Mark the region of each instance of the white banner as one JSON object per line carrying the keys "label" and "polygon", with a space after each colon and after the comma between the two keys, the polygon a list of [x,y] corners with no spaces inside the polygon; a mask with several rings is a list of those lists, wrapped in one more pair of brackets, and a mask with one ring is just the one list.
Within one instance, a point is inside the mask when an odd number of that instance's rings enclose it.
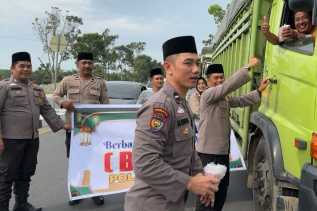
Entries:
{"label": "white banner", "polygon": [[230,140],[230,171],[237,171],[246,170],[246,166],[242,155],[236,139],[233,131],[231,129]]}
{"label": "white banner", "polygon": [[68,188],[71,201],[72,200],[87,198],[100,195],[105,195],[124,192],[134,183],[134,175],[132,169],[132,150],[134,134],[134,130],[136,126],[136,112],[139,106],[135,105],[125,105],[121,106],[107,105],[77,105],[73,115],[73,128],[71,140],[71,144],[68,174]]}
{"label": "white banner", "polygon": [[[114,194],[127,191],[132,185],[134,181],[134,176],[132,162],[132,151],[135,127],[136,127],[136,112],[140,105],[94,105],[77,105],[73,115],[73,127],[71,139],[71,143],[68,173],[68,188],[70,200],[89,198],[94,196]],[[232,132],[231,137],[231,148],[230,161],[231,171],[245,169],[245,165],[243,160],[237,143]]]}

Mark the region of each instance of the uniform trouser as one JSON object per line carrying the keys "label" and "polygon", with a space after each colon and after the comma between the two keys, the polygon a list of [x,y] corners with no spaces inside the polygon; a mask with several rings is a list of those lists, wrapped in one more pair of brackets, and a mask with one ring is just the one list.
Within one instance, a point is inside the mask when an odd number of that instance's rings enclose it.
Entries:
{"label": "uniform trouser", "polygon": [[11,197],[12,185],[14,185],[14,193],[16,197],[16,204],[23,204],[27,202],[27,201],[31,178],[35,173],[37,161],[37,157],[39,146],[39,138],[35,139],[3,139],[5,148],[0,157],[0,205],[3,209],[7,209],[9,205],[9,201]]}
{"label": "uniform trouser", "polygon": [[66,133],[65,146],[66,144],[66,154],[67,158],[69,158],[70,152],[71,137],[71,131],[67,130]]}
{"label": "uniform trouser", "polygon": [[226,200],[227,192],[229,184],[229,175],[230,177],[229,170],[229,155],[218,155],[208,154],[198,153],[203,165],[204,166],[211,162],[213,162],[216,164],[221,164],[226,166],[227,167],[227,171],[225,176],[221,181],[219,185],[219,189],[217,193],[216,191],[214,205],[213,207],[210,206],[206,207],[201,203],[199,197],[197,197],[196,204],[196,211],[221,211],[223,207]]}

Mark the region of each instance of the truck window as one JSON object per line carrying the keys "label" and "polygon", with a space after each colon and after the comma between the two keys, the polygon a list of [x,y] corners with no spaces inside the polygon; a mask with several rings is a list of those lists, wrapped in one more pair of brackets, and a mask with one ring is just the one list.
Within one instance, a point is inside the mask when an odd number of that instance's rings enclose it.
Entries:
{"label": "truck window", "polygon": [[[307,34],[304,38],[293,40],[286,40],[281,44],[280,45],[285,48],[290,50],[294,51],[308,55],[313,55],[314,51],[314,41],[311,34]],[[294,12],[290,10],[287,4],[285,4],[284,7],[281,23],[280,27],[282,27],[286,25],[288,25],[293,29],[295,29],[294,18]],[[309,20],[312,21],[312,19]]]}

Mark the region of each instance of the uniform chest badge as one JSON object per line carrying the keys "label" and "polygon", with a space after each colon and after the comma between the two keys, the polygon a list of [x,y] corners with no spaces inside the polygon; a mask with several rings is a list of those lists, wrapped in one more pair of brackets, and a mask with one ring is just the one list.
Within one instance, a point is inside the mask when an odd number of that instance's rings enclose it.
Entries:
{"label": "uniform chest badge", "polygon": [[185,112],[185,110],[180,106],[178,106],[176,113],[179,114],[184,114]]}

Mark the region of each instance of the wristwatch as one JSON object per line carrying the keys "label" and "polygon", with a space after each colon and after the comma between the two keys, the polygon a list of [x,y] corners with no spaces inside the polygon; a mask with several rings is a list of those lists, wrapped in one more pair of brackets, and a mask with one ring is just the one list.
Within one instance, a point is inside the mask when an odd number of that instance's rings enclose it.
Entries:
{"label": "wristwatch", "polygon": [[243,69],[245,69],[250,70],[250,66],[249,65],[245,65],[244,67],[243,65]]}

